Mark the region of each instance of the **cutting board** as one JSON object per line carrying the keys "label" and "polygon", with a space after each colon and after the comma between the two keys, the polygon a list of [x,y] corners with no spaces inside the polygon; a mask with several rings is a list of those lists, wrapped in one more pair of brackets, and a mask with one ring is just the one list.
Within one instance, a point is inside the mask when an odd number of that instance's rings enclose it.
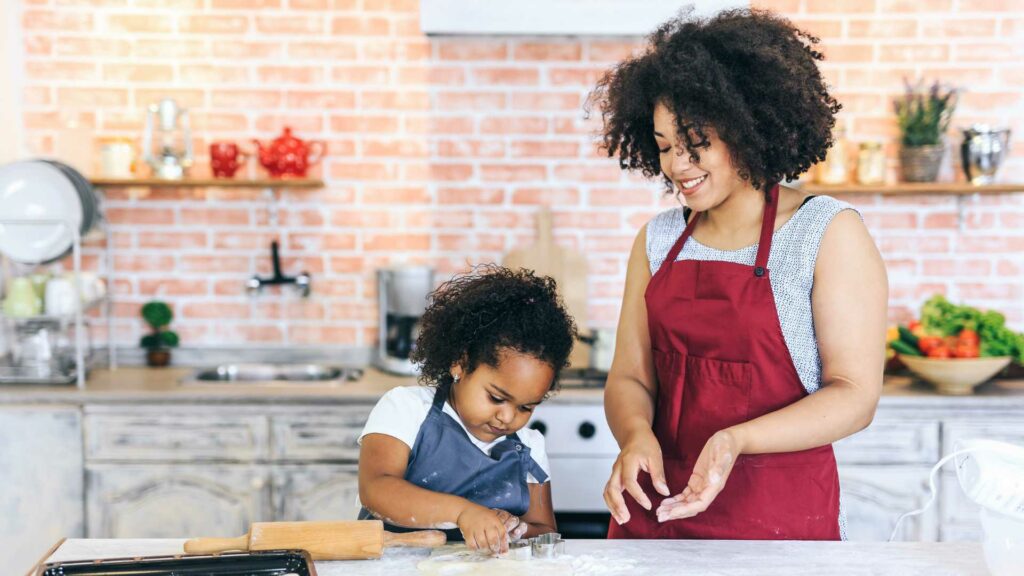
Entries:
{"label": "cutting board", "polygon": [[[511,251],[504,256],[503,265],[509,268],[520,268],[532,270],[539,275],[547,275],[555,279],[559,293],[568,311],[573,318],[579,331],[584,333],[588,328],[587,313],[587,262],[584,255],[574,250],[557,245],[554,241],[552,231],[552,218],[549,207],[541,207],[536,217],[537,229],[537,239],[531,246]],[[590,364],[590,346],[577,340],[570,356],[570,368],[587,368]]]}

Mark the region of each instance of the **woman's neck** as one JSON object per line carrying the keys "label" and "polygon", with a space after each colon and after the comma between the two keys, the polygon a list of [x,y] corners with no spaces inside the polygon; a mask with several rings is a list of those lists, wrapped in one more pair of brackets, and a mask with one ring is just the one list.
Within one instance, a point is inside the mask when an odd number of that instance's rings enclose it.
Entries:
{"label": "woman's neck", "polygon": [[746,186],[735,190],[720,204],[704,212],[701,225],[705,234],[719,238],[738,238],[749,236],[752,232],[759,233],[766,201],[764,193],[752,187]]}

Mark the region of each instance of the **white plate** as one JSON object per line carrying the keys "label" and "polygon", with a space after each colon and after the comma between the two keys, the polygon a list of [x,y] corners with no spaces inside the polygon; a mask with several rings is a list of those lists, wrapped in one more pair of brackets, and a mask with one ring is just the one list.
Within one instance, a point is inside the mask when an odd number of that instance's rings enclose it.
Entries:
{"label": "white plate", "polygon": [[[75,186],[59,168],[44,162],[36,161],[22,161],[0,166],[0,245],[0,250],[13,260],[23,263],[37,263],[50,261],[63,255],[72,244],[73,230],[78,229],[82,222],[83,215],[81,198]],[[23,220],[59,220],[68,224],[21,224],[14,222]]]}

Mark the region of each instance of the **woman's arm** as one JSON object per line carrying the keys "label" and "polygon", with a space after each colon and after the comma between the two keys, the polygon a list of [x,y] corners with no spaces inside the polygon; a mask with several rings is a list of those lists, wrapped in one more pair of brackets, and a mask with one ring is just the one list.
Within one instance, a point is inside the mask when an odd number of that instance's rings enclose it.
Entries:
{"label": "woman's arm", "polygon": [[359,492],[361,503],[376,516],[389,523],[410,528],[459,528],[467,544],[472,548],[487,548],[497,552],[507,551],[507,528],[497,512],[461,497],[418,487],[404,479],[410,450],[404,442],[385,434],[373,433],[363,436],[359,464]]}
{"label": "woman's arm", "polygon": [[551,482],[529,483],[530,504],[527,512],[519,519],[529,525],[522,538],[531,538],[544,533],[557,532],[556,524],[551,499]]}
{"label": "woman's arm", "polygon": [[816,264],[812,294],[812,309],[822,367],[822,388],[788,407],[731,428],[741,452],[751,454],[799,451],[832,443],[860,431],[871,423],[882,388],[884,363],[888,289],[886,270],[880,254],[860,218],[853,211],[842,211],[834,218],[823,237]]}
{"label": "woman's arm", "polygon": [[648,329],[645,292],[651,276],[646,251],[646,225],[635,238],[628,263],[624,295],[616,338],[616,348],[605,388],[604,403],[608,423],[620,447],[620,454],[614,465],[604,496],[609,509],[620,524],[630,520],[622,493],[626,491],[645,508],[650,509],[652,503],[636,481],[639,471],[643,470],[649,473],[658,491],[667,496],[669,492],[664,476],[661,450],[652,430],[657,390],[657,383]]}

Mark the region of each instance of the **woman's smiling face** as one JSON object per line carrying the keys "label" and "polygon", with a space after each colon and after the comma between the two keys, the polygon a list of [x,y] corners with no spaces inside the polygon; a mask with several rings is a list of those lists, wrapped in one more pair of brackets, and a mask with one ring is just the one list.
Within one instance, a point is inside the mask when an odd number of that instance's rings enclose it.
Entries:
{"label": "woman's smiling face", "polygon": [[[699,149],[700,163],[693,163],[685,146],[685,140],[677,131],[675,114],[660,101],[655,107],[653,115],[654,125],[654,137],[660,153],[660,163],[663,174],[671,180],[687,206],[698,212],[703,212],[720,204],[735,190],[744,186],[744,181],[739,177],[726,144],[720,140],[712,127],[706,127],[704,131],[708,147]],[[698,138],[695,134],[691,134],[695,142]]]}

